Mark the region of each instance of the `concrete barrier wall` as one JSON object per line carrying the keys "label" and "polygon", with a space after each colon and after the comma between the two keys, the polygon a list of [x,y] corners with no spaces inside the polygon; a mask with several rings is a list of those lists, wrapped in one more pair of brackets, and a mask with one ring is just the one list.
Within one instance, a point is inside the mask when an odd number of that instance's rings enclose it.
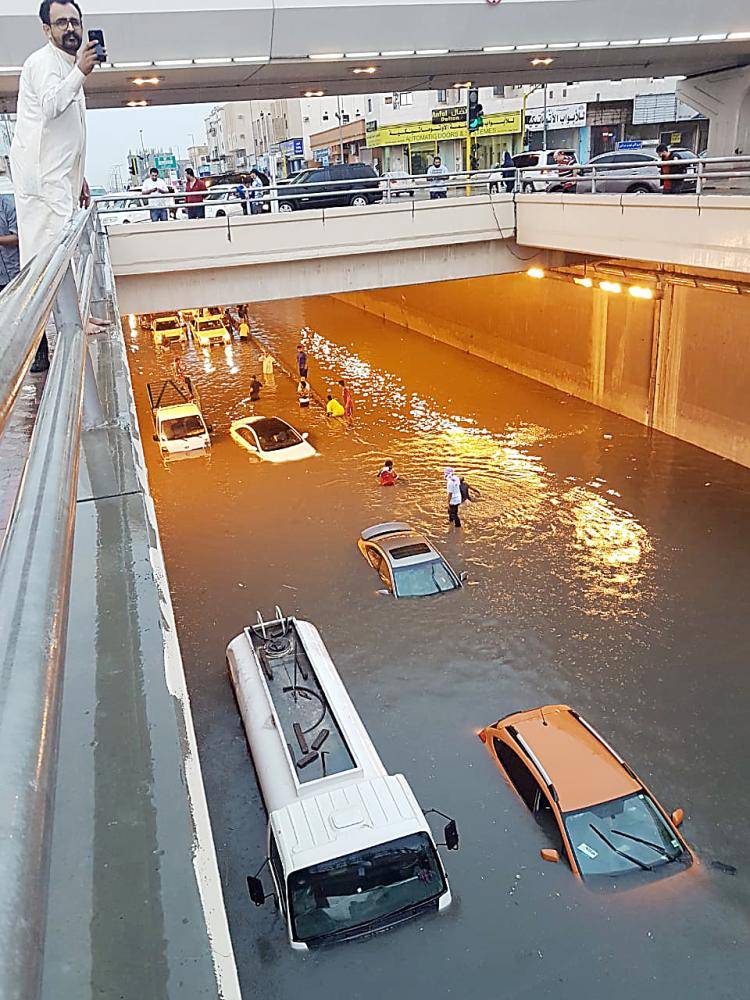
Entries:
{"label": "concrete barrier wall", "polygon": [[346,302],[408,328],[744,464],[750,466],[750,364],[750,339],[746,331],[747,297],[720,291],[668,285],[663,302],[635,300],[552,280],[533,281],[524,275],[509,275],[360,292],[339,296]]}

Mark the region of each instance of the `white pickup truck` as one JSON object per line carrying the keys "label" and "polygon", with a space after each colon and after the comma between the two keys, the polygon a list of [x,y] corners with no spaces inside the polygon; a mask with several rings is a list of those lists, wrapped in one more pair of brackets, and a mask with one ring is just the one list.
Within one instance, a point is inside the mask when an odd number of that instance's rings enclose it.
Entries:
{"label": "white pickup truck", "polygon": [[[247,627],[227,648],[228,666],[268,816],[268,857],[256,874],[247,878],[251,900],[261,906],[267,897],[259,874],[268,862],[277,902],[293,949],[307,950],[374,934],[421,914],[445,910],[452,900],[447,877],[427,820],[403,775],[388,775],[315,626],[283,615],[277,608],[277,619]],[[439,812],[448,821],[444,831],[446,848],[458,849],[456,822]]]}
{"label": "white pickup truck", "polygon": [[154,441],[158,443],[162,453],[166,458],[199,453],[208,450],[211,444],[208,427],[201,412],[200,401],[189,377],[185,376],[178,380],[168,379],[158,386],[147,385],[151,411],[155,429]]}

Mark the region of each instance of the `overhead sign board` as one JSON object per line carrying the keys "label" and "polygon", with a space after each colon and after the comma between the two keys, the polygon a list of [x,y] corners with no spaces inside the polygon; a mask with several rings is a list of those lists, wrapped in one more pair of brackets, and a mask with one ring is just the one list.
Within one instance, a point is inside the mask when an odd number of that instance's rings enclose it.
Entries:
{"label": "overhead sign board", "polygon": [[465,122],[467,118],[467,106],[457,106],[455,107],[433,109],[432,114],[432,123],[436,124]]}
{"label": "overhead sign board", "polygon": [[[586,103],[553,106],[548,106],[546,110],[546,126],[548,130],[567,128],[576,128],[586,126]],[[543,108],[534,108],[526,110],[526,130],[531,131],[542,131],[544,127],[545,114]]]}
{"label": "overhead sign board", "polygon": [[154,162],[157,169],[162,170],[177,170],[177,162],[176,157],[172,154],[154,154]]}
{"label": "overhead sign board", "polygon": [[[465,117],[462,122],[435,123],[427,121],[388,125],[366,133],[366,145],[371,148],[423,142],[440,141],[455,139],[465,139],[469,136]],[[473,133],[473,137],[478,137],[520,133],[521,129],[521,115],[520,111],[488,115],[484,117],[484,125]]]}

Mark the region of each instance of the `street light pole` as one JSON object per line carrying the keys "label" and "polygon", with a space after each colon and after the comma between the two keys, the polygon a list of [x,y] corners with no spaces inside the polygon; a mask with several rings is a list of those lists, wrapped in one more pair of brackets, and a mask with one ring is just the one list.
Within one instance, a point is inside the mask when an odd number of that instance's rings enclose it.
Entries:
{"label": "street light pole", "polygon": [[344,153],[343,132],[343,128],[340,95],[337,95],[337,114],[339,134],[340,155],[341,163],[344,164]]}

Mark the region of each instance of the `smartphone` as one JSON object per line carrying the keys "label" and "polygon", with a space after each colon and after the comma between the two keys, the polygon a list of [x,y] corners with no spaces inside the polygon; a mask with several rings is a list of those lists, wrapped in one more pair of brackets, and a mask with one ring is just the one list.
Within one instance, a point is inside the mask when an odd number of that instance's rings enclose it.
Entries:
{"label": "smartphone", "polygon": [[100,29],[90,29],[88,32],[88,36],[89,42],[96,42],[96,55],[99,62],[106,62],[106,50],[103,31]]}

